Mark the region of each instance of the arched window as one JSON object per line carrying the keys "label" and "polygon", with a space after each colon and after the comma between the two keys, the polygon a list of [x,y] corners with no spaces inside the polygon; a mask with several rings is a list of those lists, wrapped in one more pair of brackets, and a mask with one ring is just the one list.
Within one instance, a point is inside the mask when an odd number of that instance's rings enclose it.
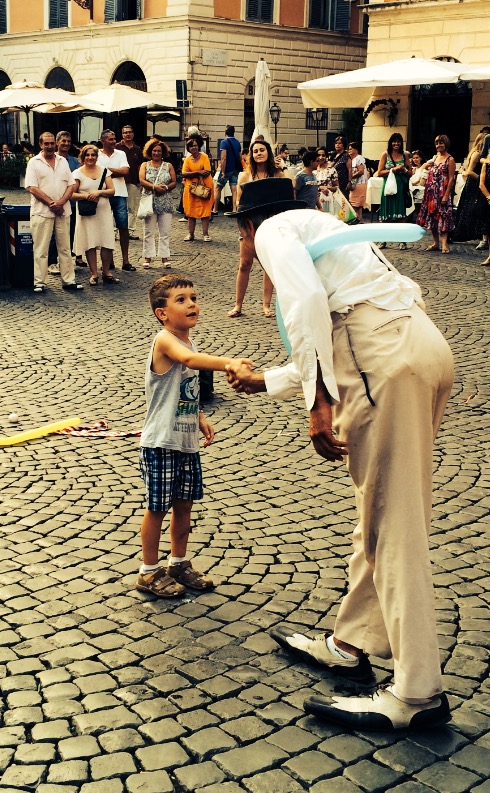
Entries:
{"label": "arched window", "polygon": [[145,74],[137,64],[131,61],[125,61],[115,71],[111,80],[111,84],[116,82],[127,85],[138,90],[147,91],[147,84]]}
{"label": "arched window", "polygon": [[61,67],[54,67],[47,76],[45,82],[45,87],[50,88],[58,88],[73,92],[75,91],[74,84],[70,74],[67,70]]}

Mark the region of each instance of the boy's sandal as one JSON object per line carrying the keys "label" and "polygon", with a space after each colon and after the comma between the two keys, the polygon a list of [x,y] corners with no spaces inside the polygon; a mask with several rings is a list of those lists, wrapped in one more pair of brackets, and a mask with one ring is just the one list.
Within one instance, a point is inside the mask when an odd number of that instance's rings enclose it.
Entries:
{"label": "boy's sandal", "polygon": [[140,573],[137,579],[136,586],[136,590],[147,592],[161,598],[173,598],[181,596],[185,593],[185,586],[177,582],[174,578],[169,576],[165,568],[159,567],[155,572],[147,574]]}
{"label": "boy's sandal", "polygon": [[102,278],[103,284],[110,285],[119,284],[121,280],[111,275],[102,275]]}
{"label": "boy's sandal", "polygon": [[97,286],[99,281],[98,276],[90,276],[89,280],[89,284],[92,286]]}
{"label": "boy's sandal", "polygon": [[168,575],[173,579],[188,588],[201,591],[208,590],[214,587],[213,581],[202,573],[193,569],[191,564],[188,560],[184,562],[168,566],[167,571]]}

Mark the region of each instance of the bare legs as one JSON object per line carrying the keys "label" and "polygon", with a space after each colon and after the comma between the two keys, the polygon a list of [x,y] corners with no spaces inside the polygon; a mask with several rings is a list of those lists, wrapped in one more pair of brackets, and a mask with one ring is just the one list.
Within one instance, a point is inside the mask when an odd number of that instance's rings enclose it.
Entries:
{"label": "bare legs", "polygon": [[[243,302],[249,282],[250,273],[254,256],[253,249],[244,239],[240,243],[240,259],[236,282],[236,293],[235,304],[232,310],[228,312],[228,316],[233,317],[240,316],[242,309]],[[273,288],[272,282],[264,271],[263,278],[263,310],[265,316],[272,316],[271,303]]]}
{"label": "bare legs", "polygon": [[[170,537],[170,552],[172,556],[182,558],[186,556],[187,546],[190,527],[190,519],[193,502],[175,499],[173,503],[169,527]],[[166,513],[146,510],[141,523],[141,534],[143,561],[144,565],[157,565],[159,560],[159,544],[163,519]]]}
{"label": "bare legs", "polygon": [[[185,239],[188,241],[193,240],[195,235],[196,222],[196,218],[188,217],[188,225],[189,233],[188,238]],[[204,237],[208,236],[209,230],[210,216],[206,217],[202,217],[201,220],[202,228],[202,232]]]}
{"label": "bare legs", "polygon": [[[110,266],[113,260],[113,250],[102,247],[100,250],[102,269],[102,275],[107,277],[110,276]],[[86,251],[86,256],[90,271],[90,278],[97,278],[98,271],[97,270],[97,256],[96,249],[93,248]]]}

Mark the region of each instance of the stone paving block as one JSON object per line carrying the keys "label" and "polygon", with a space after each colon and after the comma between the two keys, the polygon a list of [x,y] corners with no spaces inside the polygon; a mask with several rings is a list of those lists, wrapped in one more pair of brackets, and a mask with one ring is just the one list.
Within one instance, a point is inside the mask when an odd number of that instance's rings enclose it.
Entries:
{"label": "stone paving block", "polygon": [[0,748],[0,772],[4,772],[5,770],[10,764],[14,754],[15,750],[14,748]]}
{"label": "stone paving block", "polygon": [[169,742],[162,744],[143,748],[136,750],[136,755],[144,771],[150,771],[173,768],[186,765],[190,760],[189,756],[177,742]]}
{"label": "stone paving block", "polygon": [[[175,777],[182,789],[186,793],[193,793],[204,784],[210,785],[219,783],[225,779],[224,773],[211,761],[208,761],[175,769]],[[142,790],[141,793],[147,793]]]}
{"label": "stone paving block", "polygon": [[345,769],[344,774],[348,779],[362,787],[373,790],[381,789],[402,781],[404,775],[389,768],[384,767],[365,759],[353,765],[349,766]]}
{"label": "stone paving block", "polygon": [[[145,742],[139,732],[133,729],[122,729],[120,730],[113,730],[100,735],[98,740],[104,751],[108,753],[126,751],[144,746]],[[139,729],[141,730],[145,729],[145,725]]]}
{"label": "stone paving block", "polygon": [[43,697],[49,702],[60,700],[74,699],[80,696],[80,688],[72,683],[65,682],[67,683],[60,683],[49,686],[43,688]]}
{"label": "stone paving block", "polygon": [[86,714],[76,715],[73,720],[74,725],[78,734],[83,735],[92,734],[97,735],[115,729],[128,727],[130,728],[139,726],[142,720],[136,715],[123,706],[118,707],[110,709],[92,714]]}
{"label": "stone paving block", "polygon": [[10,786],[18,790],[35,790],[43,780],[46,772],[46,765],[10,765],[4,773],[1,780],[2,788]]}
{"label": "stone paving block", "polygon": [[199,731],[181,739],[181,743],[200,761],[204,760],[219,752],[228,750],[237,746],[236,741],[228,734],[218,727],[213,726]]}
{"label": "stone paving block", "polygon": [[277,691],[272,688],[261,683],[258,684],[247,689],[239,694],[239,698],[254,706],[261,706],[275,701],[279,699],[280,695]]}
{"label": "stone paving block", "polygon": [[4,695],[8,694],[12,692],[30,690],[37,690],[37,683],[35,677],[31,675],[13,675],[0,681],[0,689]]}
{"label": "stone paving block", "polygon": [[7,708],[12,709],[23,707],[32,707],[41,704],[41,697],[37,691],[18,691],[8,695],[7,698]]}
{"label": "stone paving block", "polygon": [[450,759],[451,762],[468,770],[476,773],[485,778],[490,778],[490,750],[480,746],[475,746],[469,745],[452,755]]}
{"label": "stone paving block", "polygon": [[56,667],[58,668],[44,670],[35,675],[42,687],[48,687],[57,684],[67,682],[71,680],[69,672],[62,667]]}
{"label": "stone paving block", "polygon": [[147,738],[154,743],[159,744],[163,743],[167,741],[171,741],[185,734],[186,730],[176,720],[168,718],[146,724],[139,728],[139,733]]}
{"label": "stone paving block", "polygon": [[5,727],[8,727],[22,725],[32,725],[43,721],[43,712],[40,707],[20,707],[6,711],[3,718]]}
{"label": "stone paving block", "polygon": [[91,775],[94,781],[102,779],[107,779],[123,777],[132,774],[137,771],[132,755],[127,752],[115,752],[110,754],[98,756],[90,760]]}
{"label": "stone paving block", "polygon": [[[328,738],[317,746],[318,751],[323,752],[345,763],[351,763],[363,759],[371,754],[373,749],[372,744],[365,740],[363,740],[352,735],[341,734]],[[395,744],[396,747],[401,744]],[[414,747],[416,753],[417,747]]]}
{"label": "stone paving block", "polygon": [[116,707],[120,704],[120,700],[115,697],[111,694],[101,693],[96,694],[91,694],[83,698],[81,702],[84,709],[88,712],[93,712],[110,708]]}
{"label": "stone paving block", "polygon": [[78,793],[78,786],[49,784],[40,784],[36,789],[36,793]]}
{"label": "stone paving block", "polygon": [[94,756],[100,754],[100,748],[96,739],[92,736],[79,736],[60,741],[58,745],[58,751],[62,760],[86,759]]}
{"label": "stone paving block", "polygon": [[261,740],[242,748],[233,749],[225,753],[216,755],[214,759],[217,765],[234,780],[240,780],[242,777],[267,770],[283,761],[288,759],[288,755],[282,750],[268,743],[264,740]]}
{"label": "stone paving block", "polygon": [[[335,778],[319,781],[310,788],[309,793],[361,793],[364,789],[354,784],[344,777],[335,777]],[[428,789],[426,789],[417,791],[417,793],[429,793]],[[395,791],[396,787],[390,790]],[[408,790],[406,793],[410,793]]]}
{"label": "stone paving block", "polygon": [[433,763],[437,757],[434,754],[417,746],[409,740],[405,740],[397,743],[392,746],[381,749],[373,754],[373,759],[391,768],[396,771],[410,775]]}
{"label": "stone paving block", "polygon": [[301,793],[305,788],[288,775],[284,770],[278,769],[273,770],[244,779],[242,783],[246,789],[252,793],[264,793],[264,791],[280,791],[280,793]]}
{"label": "stone paving block", "polygon": [[36,743],[43,742],[56,742],[56,741],[71,737],[69,722],[65,720],[55,720],[32,726],[31,732],[32,738]]}
{"label": "stone paving block", "polygon": [[[171,793],[175,789],[169,776],[165,771],[156,771],[152,772],[141,772],[136,775],[126,778],[126,789],[128,793]],[[101,793],[111,793],[108,791],[101,791]]]}
{"label": "stone paving block", "polygon": [[95,676],[101,673],[107,672],[107,669],[105,665],[99,661],[89,660],[82,660],[80,661],[76,661],[67,665],[67,669],[69,673],[77,678],[94,675]]}
{"label": "stone paving block", "polygon": [[123,782],[118,779],[108,779],[101,782],[91,782],[83,784],[78,793],[123,793],[124,787]]}
{"label": "stone paving block", "polygon": [[89,775],[88,762],[80,760],[73,760],[71,761],[61,762],[53,764],[49,767],[47,782],[56,784],[75,783],[82,783],[88,780]]}
{"label": "stone paving block", "polygon": [[243,789],[241,786],[234,782],[220,782],[218,783],[196,789],[195,793],[242,793]]}
{"label": "stone paving block", "polygon": [[83,713],[84,711],[82,704],[75,700],[56,700],[56,701],[43,704],[42,709],[44,714],[47,719],[53,719],[55,720],[67,718]]}
{"label": "stone paving block", "polygon": [[273,730],[272,726],[265,723],[255,716],[250,715],[227,722],[222,725],[222,729],[237,739],[242,745],[266,736]]}
{"label": "stone paving block", "polygon": [[416,779],[420,782],[432,788],[439,789],[445,793],[459,793],[470,789],[482,780],[476,774],[459,767],[448,761],[439,761],[415,774]]}
{"label": "stone paving block", "polygon": [[20,765],[29,765],[42,764],[44,765],[54,760],[56,752],[54,744],[48,743],[43,743],[39,744],[22,744],[15,750],[14,762]]}
{"label": "stone paving block", "polygon": [[102,692],[105,691],[111,691],[117,688],[117,683],[109,674],[101,674],[91,675],[83,677],[77,681],[77,685],[84,695]]}
{"label": "stone paving block", "polygon": [[161,698],[155,698],[132,706],[131,710],[135,712],[141,717],[140,721],[149,722],[155,721],[163,718],[167,716],[171,716],[177,713],[177,708],[171,704],[168,700]]}
{"label": "stone paving block", "polygon": [[291,776],[302,784],[309,787],[319,780],[331,777],[342,772],[342,766],[340,762],[322,754],[320,751],[308,751],[293,757],[283,764],[283,769]]}

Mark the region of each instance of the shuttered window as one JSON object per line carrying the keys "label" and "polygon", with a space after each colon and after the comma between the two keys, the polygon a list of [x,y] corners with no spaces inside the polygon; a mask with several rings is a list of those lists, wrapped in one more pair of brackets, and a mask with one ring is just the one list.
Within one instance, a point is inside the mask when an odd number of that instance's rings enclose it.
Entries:
{"label": "shuttered window", "polygon": [[141,10],[142,4],[141,0],[105,0],[105,12],[104,21],[109,22],[141,19]]}
{"label": "shuttered window", "polygon": [[57,28],[68,27],[68,0],[49,0],[49,28]]}
{"label": "shuttered window", "polygon": [[0,34],[7,32],[6,9],[6,0],[0,0]]}
{"label": "shuttered window", "polygon": [[350,12],[351,6],[349,0],[310,0],[310,8],[309,27],[340,31],[349,31],[350,27]]}
{"label": "shuttered window", "polygon": [[273,18],[273,0],[247,0],[246,19],[250,21],[267,22],[272,24]]}

